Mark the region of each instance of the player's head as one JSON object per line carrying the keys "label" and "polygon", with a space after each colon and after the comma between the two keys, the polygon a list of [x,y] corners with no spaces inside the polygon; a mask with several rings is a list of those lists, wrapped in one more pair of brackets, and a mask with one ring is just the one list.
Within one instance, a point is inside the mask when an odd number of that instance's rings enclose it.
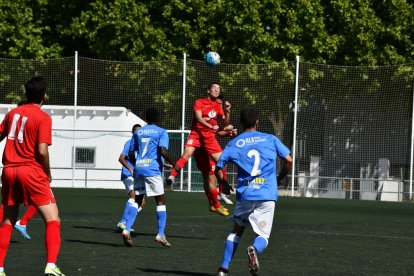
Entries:
{"label": "player's head", "polygon": [[28,80],[25,85],[25,89],[27,100],[28,103],[32,103],[41,104],[45,101],[46,97],[47,82],[44,78],[39,76],[35,76]]}
{"label": "player's head", "polygon": [[244,129],[250,129],[256,127],[256,126],[258,122],[258,113],[256,109],[252,107],[246,107],[241,111],[240,118],[240,122],[242,125]]}
{"label": "player's head", "polygon": [[212,83],[208,88],[207,92],[211,98],[216,99],[220,96],[221,90],[221,89],[220,85],[216,83]]}
{"label": "player's head", "polygon": [[153,108],[148,108],[146,111],[146,119],[148,124],[154,124],[158,122],[159,120],[159,114],[157,109]]}
{"label": "player's head", "polygon": [[134,132],[136,131],[140,128],[143,127],[139,124],[134,124],[132,128],[132,133],[136,133]]}

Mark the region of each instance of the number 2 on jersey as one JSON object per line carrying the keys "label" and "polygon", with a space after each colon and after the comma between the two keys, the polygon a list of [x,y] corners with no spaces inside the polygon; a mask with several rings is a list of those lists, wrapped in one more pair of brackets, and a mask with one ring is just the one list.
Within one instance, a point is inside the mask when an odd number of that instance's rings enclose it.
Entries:
{"label": "number 2 on jersey", "polygon": [[261,172],[260,168],[259,170],[260,160],[260,154],[257,150],[253,149],[247,153],[247,156],[250,158],[254,158],[254,164],[252,170],[250,174],[252,176],[256,176],[260,174]]}
{"label": "number 2 on jersey", "polygon": [[[15,140],[16,134],[17,123],[20,118],[21,115],[19,114],[14,114],[12,125],[10,131],[8,135],[8,139],[11,140]],[[17,135],[17,139],[19,143],[23,143],[24,132],[24,128],[27,121],[28,117],[23,116],[22,119],[21,125]]]}

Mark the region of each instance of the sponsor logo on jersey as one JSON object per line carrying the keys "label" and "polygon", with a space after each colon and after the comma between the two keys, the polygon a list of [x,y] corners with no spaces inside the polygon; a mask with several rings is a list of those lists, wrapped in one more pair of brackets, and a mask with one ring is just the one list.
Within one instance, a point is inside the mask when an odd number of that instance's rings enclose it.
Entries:
{"label": "sponsor logo on jersey", "polygon": [[238,147],[244,147],[246,145],[251,145],[263,142],[266,142],[266,138],[257,136],[255,137],[250,137],[242,139],[237,140],[236,145]]}

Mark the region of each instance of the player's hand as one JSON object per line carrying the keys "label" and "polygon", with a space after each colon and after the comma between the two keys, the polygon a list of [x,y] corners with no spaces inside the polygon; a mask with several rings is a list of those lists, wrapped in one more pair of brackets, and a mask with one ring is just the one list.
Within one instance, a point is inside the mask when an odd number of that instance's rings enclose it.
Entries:
{"label": "player's hand", "polygon": [[233,187],[225,180],[223,180],[222,185],[223,193],[226,195],[230,195],[232,190],[233,191],[234,191]]}
{"label": "player's hand", "polygon": [[210,128],[216,131],[219,129],[219,126],[217,125],[215,125]]}
{"label": "player's hand", "polygon": [[173,165],[172,165],[168,163],[164,163],[164,167],[167,168],[171,168],[169,169],[173,168]]}
{"label": "player's hand", "polygon": [[129,169],[130,174],[133,175],[133,169]]}
{"label": "player's hand", "polygon": [[225,101],[225,108],[226,112],[230,113],[231,105],[228,101]]}
{"label": "player's hand", "polygon": [[230,133],[230,136],[237,136],[237,129],[232,129]]}
{"label": "player's hand", "polygon": [[233,130],[234,126],[232,125],[227,125],[227,126],[222,129],[226,131],[228,132],[231,132]]}

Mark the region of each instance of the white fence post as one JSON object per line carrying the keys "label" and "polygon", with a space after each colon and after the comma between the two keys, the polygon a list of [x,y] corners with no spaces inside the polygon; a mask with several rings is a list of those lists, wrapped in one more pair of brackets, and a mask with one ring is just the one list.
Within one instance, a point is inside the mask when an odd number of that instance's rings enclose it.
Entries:
{"label": "white fence post", "polygon": [[74,107],[73,132],[73,137],[72,148],[73,146],[72,153],[72,187],[76,186],[75,185],[75,175],[76,171],[75,167],[76,161],[76,145],[75,141],[76,141],[75,137],[77,114],[77,102],[78,82],[78,51],[75,51],[75,58],[74,79]]}
{"label": "white fence post", "polygon": [[297,134],[296,136],[297,130],[297,115],[299,107],[298,105],[298,101],[299,81],[299,65],[300,57],[296,55],[296,62],[295,91],[294,113],[294,118],[293,137],[292,156],[293,160],[292,167],[292,174],[291,193],[292,197],[294,196],[295,178],[295,174],[296,146]]}

